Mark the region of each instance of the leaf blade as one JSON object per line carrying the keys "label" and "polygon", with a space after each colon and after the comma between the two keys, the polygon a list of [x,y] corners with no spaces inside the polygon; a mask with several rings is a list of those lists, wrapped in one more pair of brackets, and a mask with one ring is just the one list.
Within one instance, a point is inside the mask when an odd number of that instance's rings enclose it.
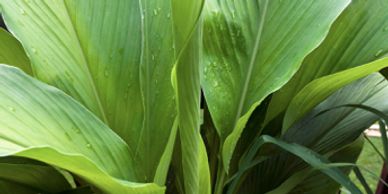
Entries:
{"label": "leaf blade", "polygon": [[[201,84],[204,90],[205,97],[209,105],[209,109],[217,130],[224,144],[223,149],[224,168],[228,171],[229,161],[236,143],[250,115],[266,96],[277,90],[288,81],[298,68],[304,57],[319,44],[327,33],[330,26],[334,20],[348,4],[350,1],[316,2],[270,1],[253,1],[227,2],[207,1],[204,16],[205,20],[204,31],[204,58]],[[298,23],[288,20],[292,18],[312,18]],[[286,38],[294,44],[286,44],[282,40]],[[310,25],[312,23],[321,23],[318,27]],[[319,17],[307,17],[310,13]],[[321,10],[325,10],[325,16],[321,15]],[[287,21],[287,25],[277,25]],[[257,17],[262,22],[256,22]],[[284,57],[278,57],[282,52]],[[305,34],[311,35],[306,38]]]}
{"label": "leaf blade", "polygon": [[[31,158],[57,166],[70,171],[82,177],[100,189],[107,192],[132,193],[162,192],[163,188],[150,184],[131,183],[127,181],[137,181],[136,171],[133,170],[133,162],[129,155],[129,149],[125,142],[86,109],[58,89],[51,87],[29,77],[16,68],[0,65],[0,97],[1,101],[0,110],[1,119],[0,124],[2,129],[0,133],[0,156],[16,155]],[[109,147],[104,143],[109,141]]]}

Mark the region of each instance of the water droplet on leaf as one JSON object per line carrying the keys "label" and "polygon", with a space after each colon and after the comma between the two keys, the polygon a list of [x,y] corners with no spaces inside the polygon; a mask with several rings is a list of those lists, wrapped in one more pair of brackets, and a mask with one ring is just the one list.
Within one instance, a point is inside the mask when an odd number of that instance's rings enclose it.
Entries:
{"label": "water droplet on leaf", "polygon": [[65,132],[65,134],[66,138],[70,141],[72,141],[72,139],[70,135],[68,134],[70,133]]}
{"label": "water droplet on leaf", "polygon": [[109,77],[109,69],[107,65],[104,71],[104,75],[105,77]]}
{"label": "water droplet on leaf", "polygon": [[23,15],[26,15],[26,13],[24,9],[20,9],[20,13]]}
{"label": "water droplet on leaf", "polygon": [[9,111],[15,112],[15,108],[13,107],[8,107]]}
{"label": "water droplet on leaf", "polygon": [[123,55],[124,51],[124,48],[120,48],[118,51],[119,54],[122,55]]}
{"label": "water droplet on leaf", "polygon": [[81,133],[80,129],[74,126],[72,127],[73,131],[75,131],[77,134]]}
{"label": "water droplet on leaf", "polygon": [[377,51],[375,55],[375,57],[379,57],[383,52],[383,50],[381,49]]}
{"label": "water droplet on leaf", "polygon": [[219,84],[218,81],[215,81],[213,84],[214,87],[218,87]]}

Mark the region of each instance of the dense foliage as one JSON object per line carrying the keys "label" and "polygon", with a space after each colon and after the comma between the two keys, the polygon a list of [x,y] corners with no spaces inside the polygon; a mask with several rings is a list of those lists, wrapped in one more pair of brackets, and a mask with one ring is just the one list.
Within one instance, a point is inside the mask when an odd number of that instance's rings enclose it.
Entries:
{"label": "dense foliage", "polygon": [[[352,193],[362,193],[347,176],[352,169],[362,182],[364,170],[354,165],[363,146],[363,130],[381,118],[381,130],[385,132],[384,122],[388,121],[388,83],[384,76],[388,61],[388,0],[378,0],[185,0],[0,0],[1,13],[9,30],[0,29],[0,192],[6,194],[54,193],[105,193],[122,194],[169,193],[198,194],[269,193],[273,194],[294,193],[324,194],[337,193],[341,185]],[[364,184],[368,193],[373,192]]]}

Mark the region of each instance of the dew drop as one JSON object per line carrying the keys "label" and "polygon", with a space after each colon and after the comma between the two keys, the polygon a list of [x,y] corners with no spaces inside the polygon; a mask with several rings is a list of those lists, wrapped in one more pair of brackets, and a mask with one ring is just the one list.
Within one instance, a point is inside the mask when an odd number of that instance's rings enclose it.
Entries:
{"label": "dew drop", "polygon": [[109,77],[109,69],[107,65],[104,71],[104,75],[105,77]]}
{"label": "dew drop", "polygon": [[206,65],[204,68],[204,73],[207,73],[208,71],[208,67]]}
{"label": "dew drop", "polygon": [[383,52],[383,50],[381,49],[377,51],[375,55],[375,57],[379,57]]}
{"label": "dew drop", "polygon": [[23,15],[26,15],[26,13],[24,9],[20,9],[20,13]]}
{"label": "dew drop", "polygon": [[153,12],[153,13],[155,16],[158,15],[158,10],[154,9]]}
{"label": "dew drop", "polygon": [[219,11],[217,10],[213,10],[213,14],[217,16],[219,15]]}
{"label": "dew drop", "polygon": [[120,48],[118,51],[119,54],[122,55],[123,55],[124,51],[124,48]]}
{"label": "dew drop", "polygon": [[66,138],[70,141],[72,141],[72,139],[70,135],[68,134],[70,133],[65,132],[65,134]]}
{"label": "dew drop", "polygon": [[15,108],[13,107],[8,107],[9,111],[15,112]]}
{"label": "dew drop", "polygon": [[213,84],[214,87],[218,87],[219,84],[218,81],[215,81]]}
{"label": "dew drop", "polygon": [[80,129],[76,128],[78,127],[73,126],[72,129],[78,134],[82,133],[81,132]]}
{"label": "dew drop", "polygon": [[92,145],[89,143],[88,144],[87,142],[86,147],[90,149],[92,148]]}
{"label": "dew drop", "polygon": [[171,16],[171,14],[169,12],[167,15],[167,18],[170,18]]}
{"label": "dew drop", "polygon": [[37,52],[37,50],[33,47],[31,50],[32,52],[36,54]]}
{"label": "dew drop", "polygon": [[388,26],[386,26],[383,30],[384,32],[388,31]]}
{"label": "dew drop", "polygon": [[153,62],[155,59],[155,55],[152,55],[151,57]]}
{"label": "dew drop", "polygon": [[237,37],[239,37],[241,32],[239,29],[236,34]]}

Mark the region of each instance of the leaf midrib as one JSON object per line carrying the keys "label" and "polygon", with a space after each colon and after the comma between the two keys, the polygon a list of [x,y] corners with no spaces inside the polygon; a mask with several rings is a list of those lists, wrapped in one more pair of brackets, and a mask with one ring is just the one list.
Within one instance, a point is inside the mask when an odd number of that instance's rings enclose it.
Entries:
{"label": "leaf midrib", "polygon": [[264,0],[264,6],[262,10],[260,21],[259,20],[260,23],[256,38],[255,43],[250,61],[246,78],[245,80],[238,107],[234,121],[232,130],[235,128],[241,116],[243,108],[245,104],[246,96],[251,79],[253,67],[256,60],[257,59],[257,55],[259,51],[259,48],[262,35],[263,27],[264,27],[265,19],[267,11],[268,4],[268,0]]}

